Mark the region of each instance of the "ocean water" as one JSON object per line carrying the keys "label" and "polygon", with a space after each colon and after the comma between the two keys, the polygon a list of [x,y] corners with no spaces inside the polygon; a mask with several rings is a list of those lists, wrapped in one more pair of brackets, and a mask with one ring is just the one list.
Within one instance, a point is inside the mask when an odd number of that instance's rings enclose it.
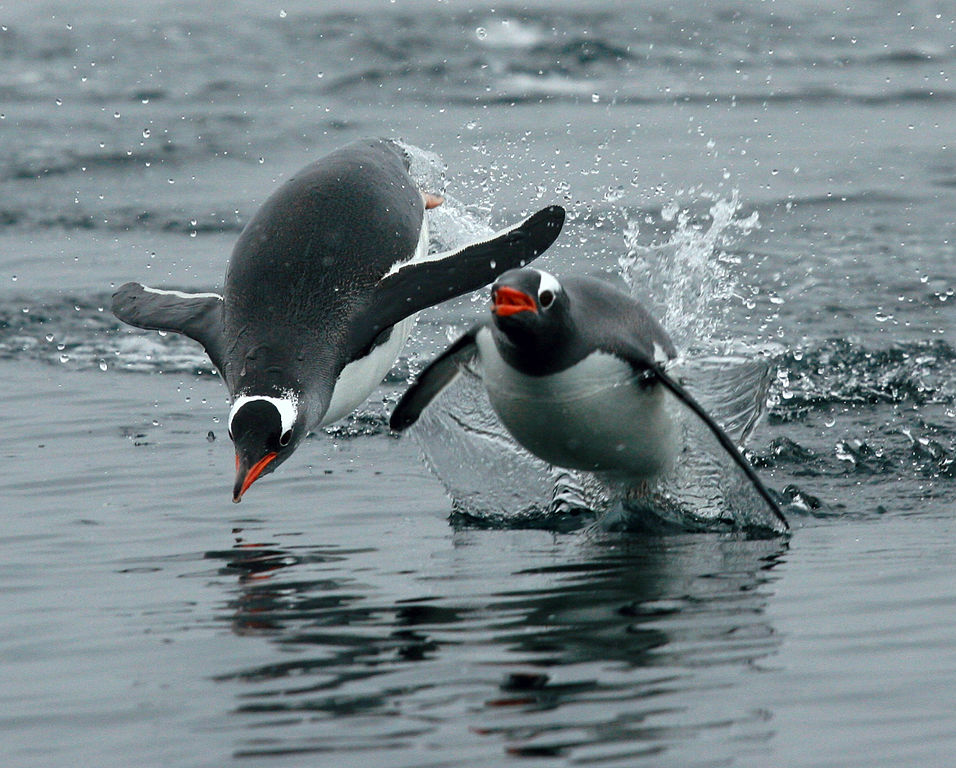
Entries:
{"label": "ocean water", "polygon": [[[244,0],[219,7],[168,0],[139,3],[0,2],[0,493],[0,739],[5,765],[758,766],[949,765],[956,745],[956,530],[956,131],[956,14],[951,3],[598,3],[359,2],[337,8],[296,0],[273,6]],[[764,361],[770,376],[764,412],[746,451],[768,486],[786,500],[791,536],[762,538],[716,532],[655,534],[462,516],[422,457],[422,439],[389,436],[386,417],[408,378],[486,308],[483,295],[425,311],[405,352],[380,389],[352,418],[307,440],[292,460],[232,505],[226,393],[195,344],[121,326],[108,312],[110,292],[128,279],[188,289],[216,288],[241,226],[282,180],[326,151],[369,134],[395,136],[434,155],[434,180],[454,204],[433,213],[436,243],[501,226],[551,202],[566,205],[570,217],[560,241],[539,263],[554,273],[583,272],[620,282],[652,307],[689,356]],[[512,488],[504,475],[489,496]]]}

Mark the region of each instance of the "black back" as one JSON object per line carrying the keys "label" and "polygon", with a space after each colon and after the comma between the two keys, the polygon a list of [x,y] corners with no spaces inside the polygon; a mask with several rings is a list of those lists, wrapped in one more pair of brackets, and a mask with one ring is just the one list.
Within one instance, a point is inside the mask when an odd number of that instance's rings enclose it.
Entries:
{"label": "black back", "polygon": [[[225,278],[223,332],[228,341],[224,356],[224,374],[232,392],[247,388],[261,394],[288,388],[302,390],[318,377],[330,383],[348,360],[344,343],[351,323],[367,305],[367,298],[385,273],[397,262],[410,258],[418,242],[424,211],[421,195],[409,176],[405,153],[388,140],[362,140],[337,150],[300,171],[267,200],[244,229],[234,249]],[[386,214],[389,227],[381,227]]]}

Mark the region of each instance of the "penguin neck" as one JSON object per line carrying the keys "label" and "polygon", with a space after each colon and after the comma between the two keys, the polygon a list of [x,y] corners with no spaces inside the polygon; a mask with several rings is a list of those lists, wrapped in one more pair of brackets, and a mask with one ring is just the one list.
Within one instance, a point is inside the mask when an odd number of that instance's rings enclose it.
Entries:
{"label": "penguin neck", "polygon": [[561,326],[557,324],[540,332],[523,331],[516,329],[505,332],[492,321],[490,329],[496,348],[504,361],[515,370],[530,376],[543,376],[558,372],[578,361],[576,345],[572,344],[568,334],[563,332]]}

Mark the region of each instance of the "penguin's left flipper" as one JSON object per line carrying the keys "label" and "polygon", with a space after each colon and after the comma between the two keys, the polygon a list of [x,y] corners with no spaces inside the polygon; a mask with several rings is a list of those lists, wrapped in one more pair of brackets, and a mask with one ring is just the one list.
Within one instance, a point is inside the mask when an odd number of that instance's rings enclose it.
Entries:
{"label": "penguin's left flipper", "polygon": [[373,338],[384,329],[421,310],[452,298],[478,289],[494,281],[498,275],[510,269],[526,265],[543,253],[557,238],[564,224],[565,212],[561,206],[550,206],[537,212],[515,226],[499,232],[486,240],[472,243],[455,250],[431,254],[418,261],[413,260],[395,265],[376,287],[368,305],[364,322],[353,323],[352,354],[366,347]]}
{"label": "penguin's left flipper", "polygon": [[643,382],[653,377],[669,390],[675,397],[689,408],[697,415],[751,482],[758,493],[766,502],[774,515],[783,525],[789,531],[789,525],[779,506],[759,477],[723,428],[717,423],[685,388],[666,373],[661,366],[639,350],[634,348],[623,351],[616,347],[611,353],[626,360]]}
{"label": "penguin's left flipper", "polygon": [[475,336],[482,326],[478,324],[465,333],[424,369],[413,384],[407,389],[392,413],[389,424],[393,431],[403,431],[415,423],[432,400],[459,375],[461,364],[476,356],[477,352]]}
{"label": "penguin's left flipper", "polygon": [[199,342],[221,374],[224,354],[224,339],[222,323],[223,298],[216,293],[199,293],[191,294],[178,291],[150,288],[134,282],[123,284],[114,294],[111,310],[116,317],[126,323],[140,328],[180,333]]}

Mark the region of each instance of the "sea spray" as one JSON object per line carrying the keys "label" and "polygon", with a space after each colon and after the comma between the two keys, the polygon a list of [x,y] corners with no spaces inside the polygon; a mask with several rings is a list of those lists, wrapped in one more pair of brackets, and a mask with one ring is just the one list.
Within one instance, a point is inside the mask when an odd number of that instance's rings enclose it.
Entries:
{"label": "sea spray", "polygon": [[646,217],[658,233],[663,231],[665,235],[645,244],[641,240],[641,228],[638,216],[628,216],[623,229],[624,251],[618,259],[620,273],[634,297],[649,303],[679,348],[696,352],[712,352],[728,351],[728,342],[721,334],[730,301],[739,300],[745,281],[737,267],[741,260],[728,251],[741,236],[748,236],[759,224],[758,212],[742,217],[739,193],[734,189],[729,200],[706,192],[701,197],[713,200],[705,217],[695,216],[691,208],[680,208],[672,200],[661,207],[659,224],[651,217]]}

